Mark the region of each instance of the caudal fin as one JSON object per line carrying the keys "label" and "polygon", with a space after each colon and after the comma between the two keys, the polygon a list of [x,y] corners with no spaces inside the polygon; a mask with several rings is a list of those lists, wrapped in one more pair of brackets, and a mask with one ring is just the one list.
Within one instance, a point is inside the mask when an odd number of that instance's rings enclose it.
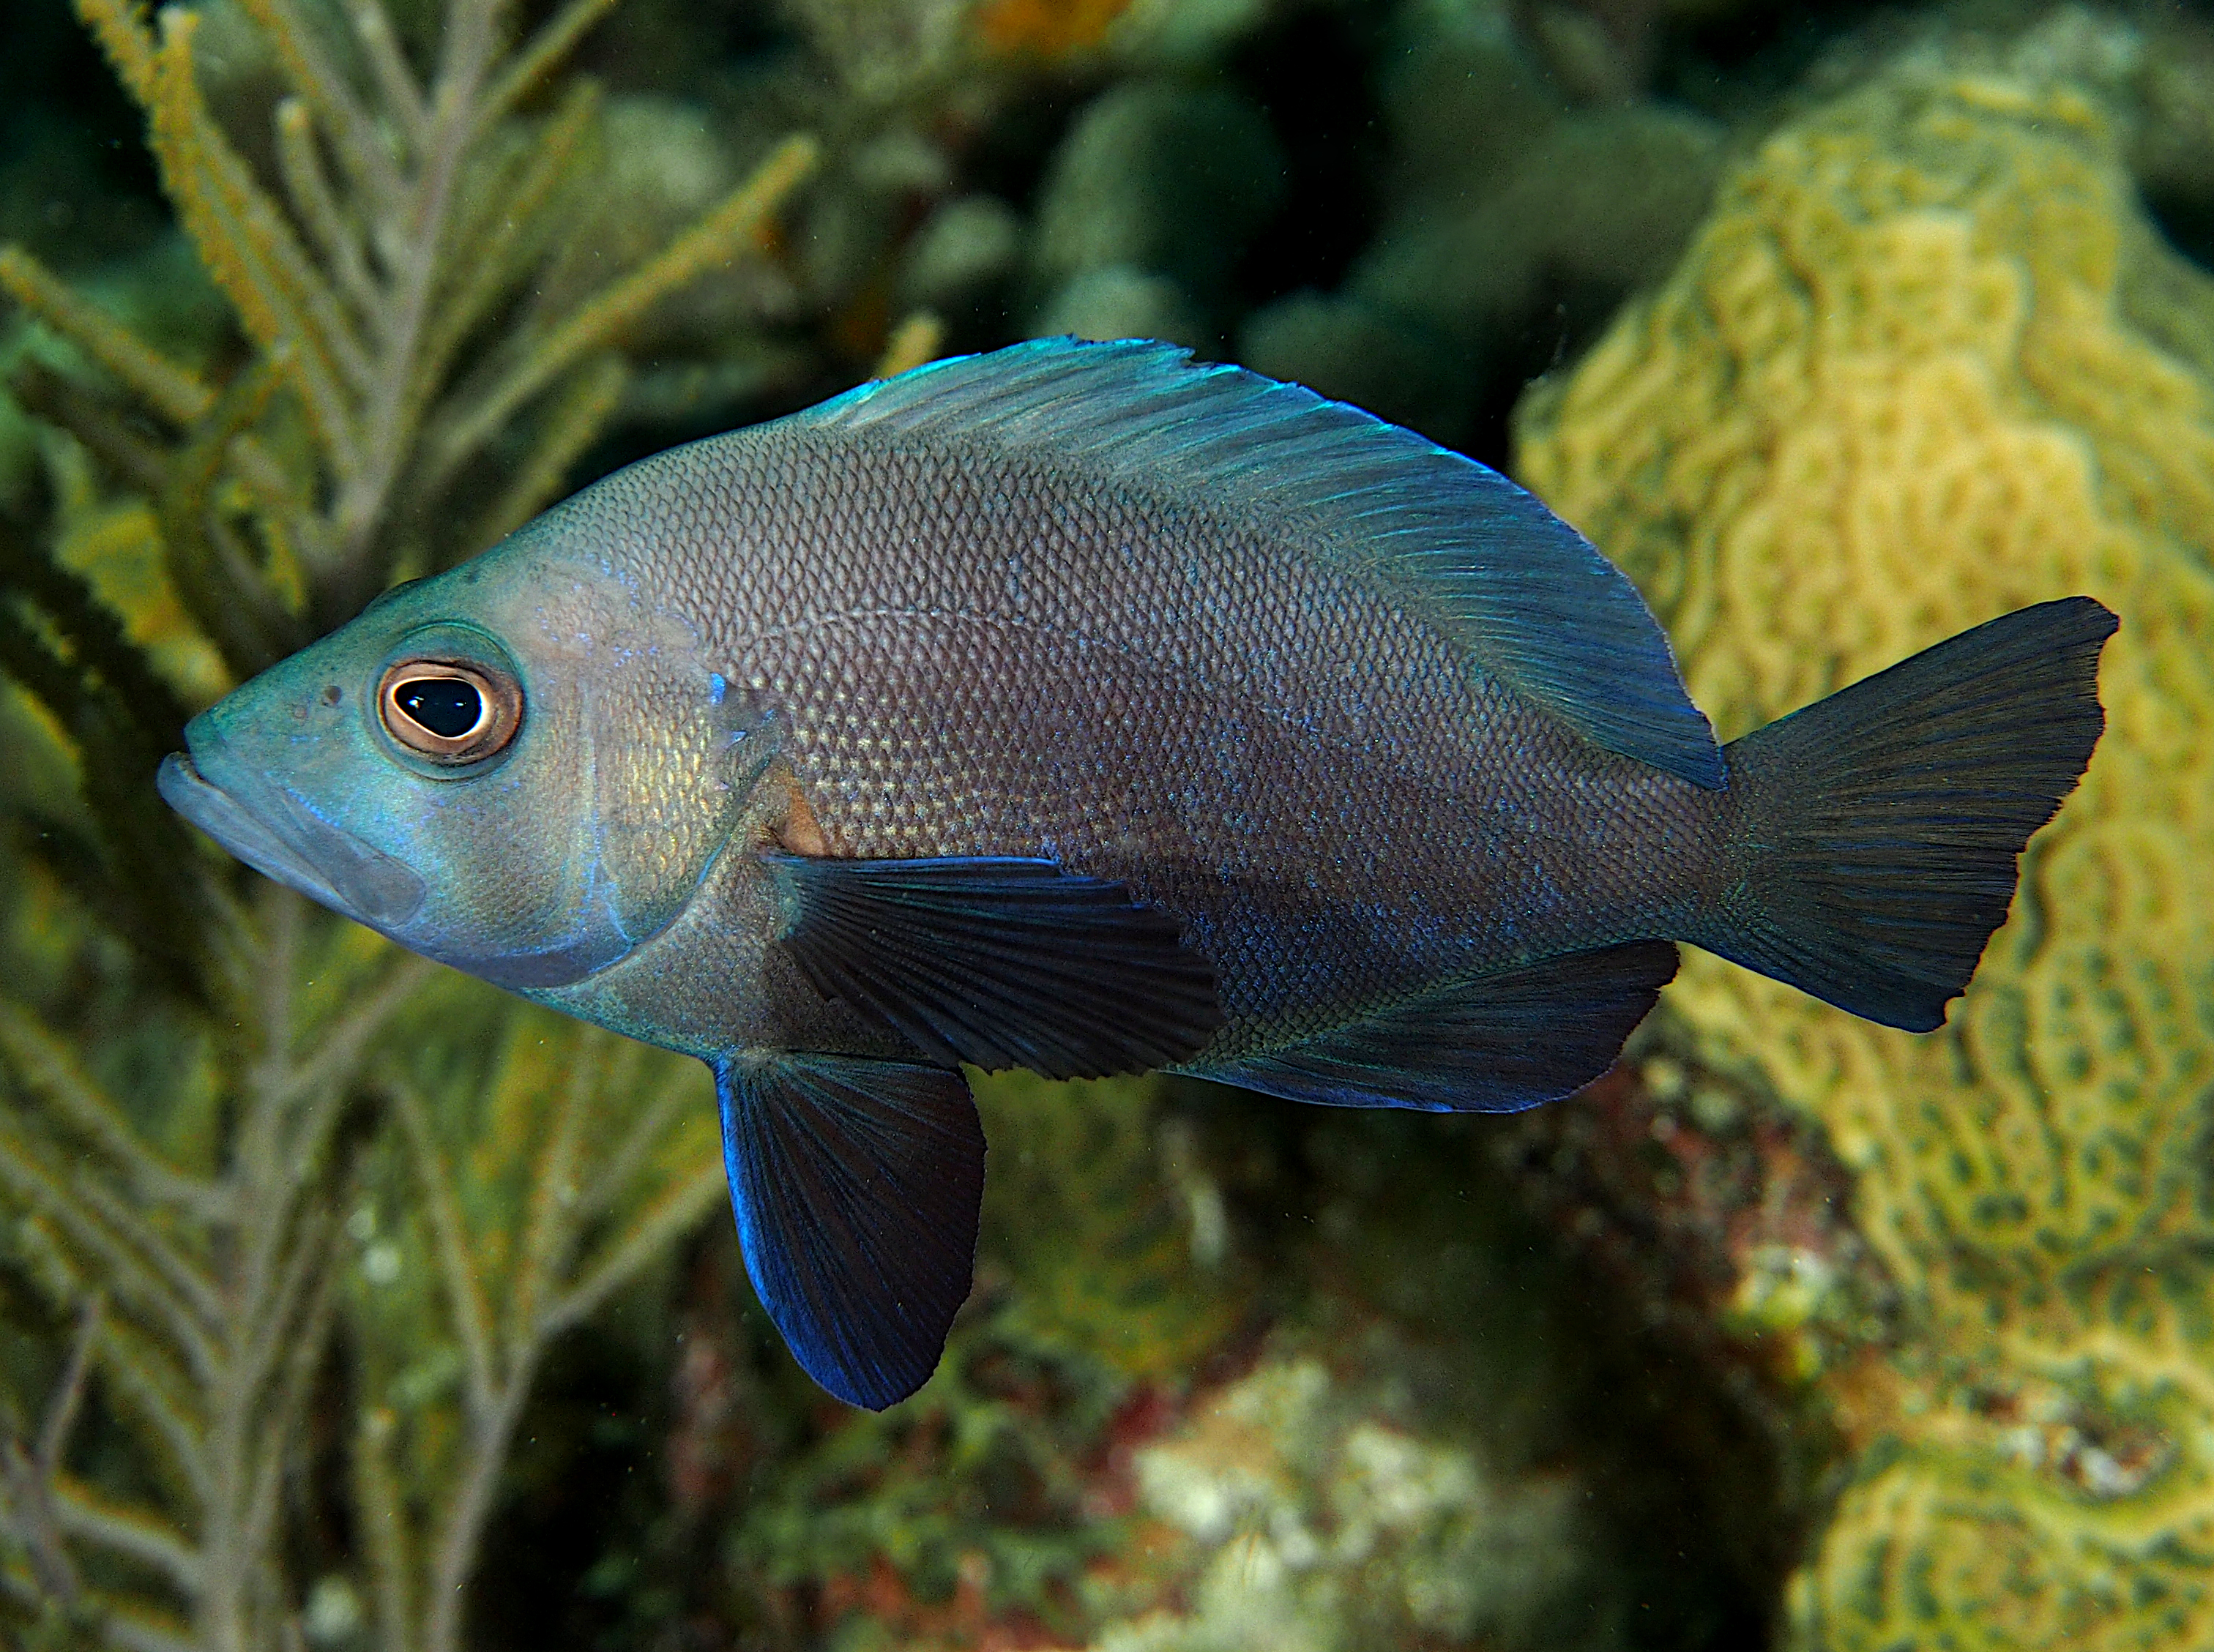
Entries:
{"label": "caudal fin", "polygon": [[2119,622],[2100,602],[2080,595],[2021,610],[1963,633],[1740,739],[1725,749],[1740,820],[1727,888],[1697,943],[1869,1020],[1917,1032],[1941,1026],[1948,1001],[1963,991],[1991,935],[2004,919],[2016,884],[2018,855],[2080,778],[2105,726],[2095,685],[2100,652]]}

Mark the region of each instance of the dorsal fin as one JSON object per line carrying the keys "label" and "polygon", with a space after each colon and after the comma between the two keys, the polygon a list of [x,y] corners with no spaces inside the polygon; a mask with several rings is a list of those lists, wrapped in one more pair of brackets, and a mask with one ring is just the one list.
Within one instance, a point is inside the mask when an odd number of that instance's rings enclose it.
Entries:
{"label": "dorsal fin", "polygon": [[1728,783],[1710,725],[1689,699],[1665,637],[1633,585],[1589,543],[1527,492],[1487,467],[1348,405],[1231,366],[1196,366],[1180,347],[1140,340],[1094,344],[1052,338],[932,363],[892,379],[865,385],[795,417],[827,428],[983,438],[1008,448],[1043,448],[1115,477],[1220,501],[1287,526],[1324,552],[1373,572],[1422,608],[1489,674],[1537,702],[1595,744],[1709,789]]}

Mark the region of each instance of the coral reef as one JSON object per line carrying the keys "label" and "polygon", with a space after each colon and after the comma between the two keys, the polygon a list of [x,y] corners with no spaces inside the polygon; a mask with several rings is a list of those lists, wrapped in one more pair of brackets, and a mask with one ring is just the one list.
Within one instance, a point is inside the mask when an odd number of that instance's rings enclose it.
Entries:
{"label": "coral reef", "polygon": [[[1275,210],[1274,144],[1267,120],[1230,86],[1196,83],[1189,70],[1256,25],[1269,9],[1263,0],[1156,4],[1105,0],[1043,4],[1024,0],[782,0],[806,52],[756,65],[745,76],[750,105],[784,111],[823,137],[822,185],[800,203],[789,252],[806,304],[829,313],[831,343],[855,371],[884,360],[897,329],[912,323],[950,330],[964,349],[1004,341],[1012,323],[1112,335],[1135,328],[1210,344],[1220,336],[1207,313],[1252,225]],[[1037,154],[1052,149],[1033,227],[1012,200],[986,190],[963,191],[964,171],[1003,131],[1050,119]],[[1065,134],[1054,105],[1091,99]],[[988,169],[1005,174],[1009,156],[999,155]]]}
{"label": "coral reef", "polygon": [[1024,226],[1015,209],[995,197],[978,194],[948,200],[933,210],[904,248],[900,284],[901,298],[908,305],[945,310],[961,306],[1006,281],[1021,260]]}
{"label": "coral reef", "polygon": [[1894,15],[1832,45],[1814,63],[1789,100],[1801,105],[1832,97],[1862,79],[1915,64],[1926,70],[1989,74],[2067,84],[2098,102],[2109,125],[2113,145],[2143,191],[2150,196],[2204,202],[2214,196],[2214,178],[2203,162],[2214,140],[2214,27],[2187,9],[2162,7],[2112,10],[2079,3],[2041,4],[2018,2],[2006,6],[1955,6]]}
{"label": "coral reef", "polygon": [[[977,1289],[944,1367],[912,1404],[879,1418],[847,1413],[798,1442],[766,1427],[781,1390],[745,1336],[697,1314],[686,1346],[703,1352],[682,1382],[687,1486],[716,1464],[731,1509],[737,1529],[722,1570],[755,1613],[799,1627],[798,1639],[840,1647],[1379,1648],[1566,1649],[1752,1643],[1776,1526],[1769,1443],[1673,1372],[1676,1356],[1596,1279],[1559,1267],[1519,1214],[1491,1133],[1434,1119],[1344,1119],[1157,1080],[1061,1086],[1018,1077],[984,1087],[994,1157]],[[1582,1325],[1596,1311],[1611,1328],[1593,1343]]]}
{"label": "coral reef", "polygon": [[2136,205],[2119,134],[2094,80],[1922,52],[1786,125],[1736,173],[1674,276],[1626,312],[1579,369],[1532,396],[1521,414],[1520,474],[1633,573],[1671,630],[1696,698],[1728,739],[1982,618],[2068,590],[2095,593],[2125,616],[2101,676],[2110,727],[2083,788],[2027,855],[2015,910],[1944,1032],[1921,1039],[1868,1026],[1709,958],[1691,957],[1665,1004],[1684,1054],[1818,1120],[1852,1178],[1855,1221],[1900,1296],[1898,1345],[1826,1393],[1852,1464],[1841,1499],[1790,1591],[1795,1638],[1807,1648],[2186,1645],[2214,1636],[2205,1552],[2214,1518],[2207,1271],[2214,955],[2197,913],[2194,870],[2210,850],[2208,566],[2214,543],[2214,281],[2175,257]]}
{"label": "coral reef", "polygon": [[1108,1628],[1091,1643],[1095,1652],[1186,1652],[1262,1645],[1301,1652],[1429,1644],[1590,1648],[1620,1642],[1619,1600],[1593,1613],[1577,1486],[1569,1476],[1501,1481],[1464,1441],[1425,1439],[1391,1422],[1389,1394],[1348,1393],[1318,1359],[1275,1357],[1205,1400],[1172,1436],[1135,1452],[1133,1466],[1141,1509],[1190,1546],[1188,1612],[1155,1611]]}
{"label": "coral reef", "polygon": [[1456,340],[1473,343],[1526,308],[1548,276],[1627,292],[1667,269],[1703,214],[1721,163],[1721,131],[1715,123],[1691,113],[1655,107],[1587,111],[1552,120],[1497,171],[1439,176],[1391,222],[1357,268],[1349,284],[1355,297],[1421,320]]}
{"label": "coral reef", "polygon": [[1683,1371],[1697,1366],[1636,1306],[1546,1247],[1524,1216],[1491,1121],[1401,1120],[1293,1112],[1212,1093],[1188,1097],[1231,1214],[1231,1253],[1262,1263],[1258,1295],[1275,1311],[1265,1337],[1147,1421],[1131,1418],[1101,1484],[1102,1503],[1137,1522],[1089,1578],[1096,1647],[1467,1645],[1491,1649],[1753,1644],[1762,1637],[1758,1579],[1780,1536],[1771,1442]]}

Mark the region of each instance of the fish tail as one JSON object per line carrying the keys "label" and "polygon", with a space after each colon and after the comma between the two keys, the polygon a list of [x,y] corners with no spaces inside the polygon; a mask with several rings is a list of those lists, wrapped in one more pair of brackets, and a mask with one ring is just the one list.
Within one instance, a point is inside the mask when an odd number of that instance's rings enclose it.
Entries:
{"label": "fish tail", "polygon": [[2096,680],[2101,649],[2119,622],[2100,602],[2081,595],[2016,611],[1955,637],[1740,739],[1726,748],[1738,825],[1717,898],[1693,942],[1871,1021],[1919,1033],[1942,1024],[1948,1002],[1963,991],[1991,935],[2005,918],[2017,881],[2019,854],[2077,782],[2105,726]]}

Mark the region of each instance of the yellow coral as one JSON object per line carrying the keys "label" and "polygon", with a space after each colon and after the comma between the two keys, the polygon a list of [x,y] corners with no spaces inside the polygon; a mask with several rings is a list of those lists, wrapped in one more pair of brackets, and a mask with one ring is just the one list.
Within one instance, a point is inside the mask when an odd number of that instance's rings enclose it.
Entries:
{"label": "yellow coral", "polygon": [[1669,1002],[1706,1057],[1757,1076],[1822,1122],[1859,1178],[1856,1215],[1906,1295],[1912,1338],[1895,1356],[1897,1403],[1859,1419],[1856,1477],[1793,1589],[1797,1637],[1807,1647],[2214,1645],[2214,931],[2200,884],[2214,847],[2214,283],[2174,256],[2140,213],[2097,107],[2070,86],[1923,65],[1898,69],[1773,136],[1734,178],[1674,277],[1626,314],[1571,377],[1534,395],[1522,415],[1522,476],[1630,570],[1673,632],[1694,695],[1728,739],[1962,628],[2027,602],[2087,590],[2124,615],[2101,674],[2109,729],[2081,790],[2030,849],[2014,912],[1944,1032],[1920,1039],[1868,1025],[1707,956],[1690,958]]}

